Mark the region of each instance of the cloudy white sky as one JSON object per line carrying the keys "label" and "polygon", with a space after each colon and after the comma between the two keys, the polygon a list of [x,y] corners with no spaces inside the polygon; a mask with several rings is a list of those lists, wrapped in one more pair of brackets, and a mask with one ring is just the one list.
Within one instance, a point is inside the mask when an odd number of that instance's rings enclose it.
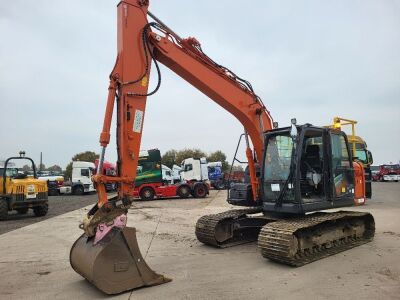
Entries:
{"label": "cloudy white sky", "polygon": [[[233,1],[229,0],[211,1],[151,0],[150,10],[183,37],[194,36],[201,42],[204,50],[216,61],[228,67],[251,82],[280,126],[287,125],[292,117],[296,117],[299,123],[328,124],[335,115],[359,120],[358,134],[365,138],[377,163],[398,162],[400,157],[400,1],[383,0],[367,1]],[[108,76],[114,63],[116,51],[116,1],[107,0],[33,1],[0,1],[0,107],[2,124],[0,132],[0,158],[11,156],[23,149],[37,161],[42,150],[45,165],[59,164],[64,168],[75,153],[87,150],[99,151],[98,138],[101,128],[107,92]],[[196,147],[209,151],[220,149],[232,157],[242,127],[233,117],[163,66],[161,89],[156,95],[148,98],[142,149],[157,148],[163,151],[173,148]],[[116,159],[115,146],[111,145],[106,158],[112,162]]]}

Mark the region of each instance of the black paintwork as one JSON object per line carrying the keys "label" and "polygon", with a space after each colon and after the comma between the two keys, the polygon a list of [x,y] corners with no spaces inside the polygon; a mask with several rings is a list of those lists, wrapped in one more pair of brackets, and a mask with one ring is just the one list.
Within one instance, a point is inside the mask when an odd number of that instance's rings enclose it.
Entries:
{"label": "black paintwork", "polygon": [[[331,134],[337,134],[341,135],[345,138],[349,160],[348,176],[350,189],[354,187],[354,175],[349,175],[353,173],[352,162],[352,154],[349,147],[347,136],[342,132],[337,130],[326,128],[316,127],[309,124],[306,124],[301,126],[297,126],[298,134],[296,141],[296,150],[293,157],[293,169],[294,199],[289,200],[285,195],[280,203],[276,203],[275,199],[267,199],[264,187],[264,173],[262,170],[260,179],[261,185],[261,196],[260,202],[256,203],[252,200],[251,194],[251,189],[249,184],[243,184],[243,186],[235,186],[229,191],[227,200],[230,204],[242,206],[253,206],[257,205],[262,206],[264,211],[268,212],[288,214],[303,214],[310,212],[333,208],[352,206],[354,203],[354,194],[350,192],[339,197],[335,196],[335,190],[331,158],[332,152],[330,138]],[[301,195],[300,178],[300,169],[301,161],[304,149],[303,145],[305,142],[305,135],[308,130],[320,132],[323,138],[323,161],[324,161],[322,173],[324,174],[323,178],[324,192],[326,194],[318,198],[306,199]],[[265,145],[267,145],[269,138],[278,134],[288,134],[290,131],[290,127],[271,130],[265,133]],[[266,154],[264,153],[262,164],[263,167]],[[281,188],[285,182],[280,182]]]}

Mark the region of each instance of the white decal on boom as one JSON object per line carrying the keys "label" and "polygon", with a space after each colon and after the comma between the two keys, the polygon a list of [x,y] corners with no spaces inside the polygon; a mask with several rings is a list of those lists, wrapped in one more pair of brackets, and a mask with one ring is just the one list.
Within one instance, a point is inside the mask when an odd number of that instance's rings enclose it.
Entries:
{"label": "white decal on boom", "polygon": [[141,133],[142,128],[143,116],[143,111],[139,110],[136,110],[135,113],[134,121],[133,126],[133,130],[134,132]]}

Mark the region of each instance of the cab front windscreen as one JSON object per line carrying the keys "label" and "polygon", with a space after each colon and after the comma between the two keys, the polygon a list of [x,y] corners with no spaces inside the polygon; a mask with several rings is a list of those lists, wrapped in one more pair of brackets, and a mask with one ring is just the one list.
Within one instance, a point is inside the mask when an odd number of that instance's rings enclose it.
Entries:
{"label": "cab front windscreen", "polygon": [[289,134],[285,135],[279,135],[271,136],[268,140],[266,147],[266,154],[264,168],[264,181],[285,181],[289,177],[291,161],[292,157],[293,143],[292,139]]}

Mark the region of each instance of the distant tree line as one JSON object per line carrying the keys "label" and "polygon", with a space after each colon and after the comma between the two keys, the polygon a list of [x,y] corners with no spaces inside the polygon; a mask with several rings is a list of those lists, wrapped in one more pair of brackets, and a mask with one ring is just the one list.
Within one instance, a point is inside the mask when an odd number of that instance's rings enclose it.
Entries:
{"label": "distant tree line", "polygon": [[206,152],[196,148],[192,149],[188,149],[178,150],[173,149],[166,151],[162,157],[162,163],[170,168],[175,164],[180,166],[184,159],[193,157],[194,158],[199,158],[206,157],[208,162],[213,162],[220,161],[222,164],[222,170],[227,172],[230,168],[230,165],[227,160],[226,154],[219,150],[207,154]]}
{"label": "distant tree line", "polygon": [[[54,165],[46,168],[47,167],[43,164],[36,166],[36,171],[42,170],[40,171],[46,171],[60,173],[62,172],[62,168],[58,165]],[[27,172],[32,171],[32,166],[27,164],[26,164],[21,168],[23,172]]]}

